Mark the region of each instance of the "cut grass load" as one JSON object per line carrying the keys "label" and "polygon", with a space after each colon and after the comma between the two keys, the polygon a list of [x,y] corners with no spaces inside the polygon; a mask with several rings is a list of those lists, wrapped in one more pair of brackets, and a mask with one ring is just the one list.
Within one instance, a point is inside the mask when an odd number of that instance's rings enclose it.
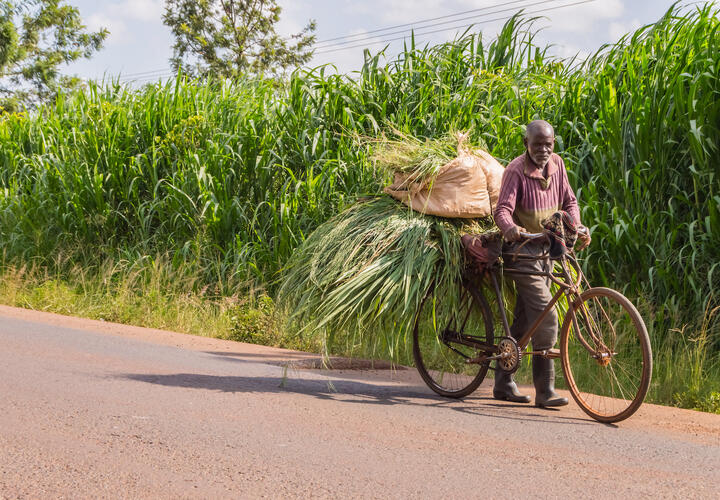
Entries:
{"label": "cut grass load", "polygon": [[446,219],[417,213],[387,196],[380,196],[371,200],[359,202],[316,229],[290,259],[278,296],[278,302],[301,331],[322,332],[329,346],[337,334],[352,336],[358,341],[379,342],[393,358],[411,333],[415,314],[423,300],[430,293],[450,302],[459,295],[465,260],[460,237],[464,232],[481,233],[494,229],[492,218],[482,220]]}
{"label": "cut grass load", "polygon": [[442,167],[458,155],[460,143],[456,134],[447,134],[435,139],[422,139],[397,131],[392,131],[392,138],[385,137],[375,140],[365,140],[365,142],[374,145],[371,160],[379,167],[393,174],[397,173],[406,174],[408,179],[419,184],[426,184],[431,182],[437,175]]}

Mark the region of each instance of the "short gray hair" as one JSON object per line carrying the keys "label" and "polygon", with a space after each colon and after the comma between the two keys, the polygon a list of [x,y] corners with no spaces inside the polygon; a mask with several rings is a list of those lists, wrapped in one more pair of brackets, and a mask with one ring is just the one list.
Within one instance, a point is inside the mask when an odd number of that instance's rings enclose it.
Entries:
{"label": "short gray hair", "polygon": [[554,137],[554,130],[551,124],[544,120],[533,120],[526,126],[525,137],[528,137],[537,133],[540,132],[544,133],[548,131],[550,132],[550,135]]}

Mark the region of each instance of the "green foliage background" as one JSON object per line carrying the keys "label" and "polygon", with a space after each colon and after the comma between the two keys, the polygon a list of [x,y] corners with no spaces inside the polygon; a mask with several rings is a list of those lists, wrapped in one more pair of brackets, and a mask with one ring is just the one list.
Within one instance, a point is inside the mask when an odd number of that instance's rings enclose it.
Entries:
{"label": "green foliage background", "polygon": [[109,32],[105,29],[90,33],[83,24],[78,9],[62,0],[0,0],[0,112],[11,112],[33,106],[56,95],[59,91],[77,88],[81,83],[80,78],[60,74],[60,66],[82,58],[88,58],[101,48]]}
{"label": "green foliage background", "polygon": [[275,0],[264,0],[260,2],[241,0],[166,0],[163,21],[170,29],[175,41],[171,63],[174,69],[205,76],[212,75],[232,78],[249,71],[253,73],[275,73],[302,65],[312,58],[311,46],[315,41],[315,21],[310,21],[301,32],[293,35],[286,39],[276,34],[275,25],[280,19],[282,9]]}
{"label": "green foliage background", "polygon": [[[371,146],[358,144],[354,135],[375,136],[390,126],[419,137],[438,137],[452,130],[470,130],[472,142],[485,142],[493,155],[506,162],[522,152],[522,125],[536,117],[555,124],[559,153],[564,157],[581,203],[583,222],[593,229],[593,243],[584,261],[593,283],[609,285],[648,300],[648,321],[655,337],[702,318],[708,299],[720,286],[720,76],[720,40],[718,12],[709,6],[683,11],[674,8],[656,24],[644,27],[580,64],[555,58],[533,43],[532,21],[514,17],[496,40],[488,43],[475,34],[447,44],[421,48],[409,41],[400,57],[386,65],[369,53],[359,74],[352,77],[332,74],[327,68],[297,71],[286,82],[246,79],[231,84],[183,80],[135,91],[118,85],[92,86],[86,91],[63,96],[35,113],[3,116],[0,128],[0,231],[5,265],[49,266],[67,275],[79,265],[92,270],[116,261],[127,267],[159,255],[173,268],[194,276],[192,286],[222,297],[262,286],[273,296],[279,270],[313,229],[366,193],[377,193],[386,180],[369,160]],[[717,331],[710,327],[710,345],[719,346]]]}

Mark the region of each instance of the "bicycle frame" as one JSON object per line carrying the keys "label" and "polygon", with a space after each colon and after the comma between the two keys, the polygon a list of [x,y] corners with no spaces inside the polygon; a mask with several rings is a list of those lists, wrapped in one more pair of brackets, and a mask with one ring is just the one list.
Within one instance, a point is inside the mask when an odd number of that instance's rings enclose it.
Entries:
{"label": "bicycle frame", "polygon": [[[652,371],[652,354],[650,340],[642,318],[633,304],[621,293],[606,287],[591,287],[584,275],[572,250],[557,258],[549,259],[547,247],[536,252],[521,252],[522,244],[514,253],[505,251],[507,268],[499,261],[487,267],[468,266],[465,271],[459,309],[453,303],[436,317],[435,305],[420,318],[421,305],[415,318],[413,354],[421,376],[431,389],[442,396],[457,398],[467,396],[479,386],[489,370],[499,370],[510,375],[519,368],[521,359],[529,355],[547,358],[561,358],[564,377],[572,396],[583,411],[599,422],[612,423],[626,419],[640,407],[649,387]],[[557,285],[558,291],[543,296],[549,301],[525,331],[513,331],[519,338],[513,337],[503,299],[504,273],[512,277],[529,276]],[[560,349],[532,350],[527,348],[543,323],[551,317],[556,322],[552,309],[565,309],[565,302],[559,302],[563,296],[567,297],[567,308],[559,326]],[[552,260],[552,266],[522,266],[522,260],[539,261]],[[543,234],[521,234],[527,240],[541,239]],[[472,322],[466,334],[465,325]],[[435,342],[442,344],[438,351]]]}
{"label": "bicycle frame", "polygon": [[[498,274],[521,275],[544,276],[560,287],[543,311],[521,338],[516,341],[521,351],[525,351],[531,339],[547,315],[556,305],[559,299],[565,294],[573,303],[579,299],[579,288],[584,276],[573,254],[567,256],[563,255],[560,259],[555,260],[561,264],[563,279],[559,279],[552,270],[548,272],[524,271],[510,267],[496,266],[488,272],[499,304],[502,304],[502,291],[498,278]],[[505,308],[500,305],[499,309],[503,328],[507,336],[511,337],[510,329]],[[546,350],[542,351],[535,351],[525,354],[534,354],[554,358],[560,357],[558,353],[553,350]],[[548,258],[547,254],[537,256],[519,255],[515,254],[514,259],[541,260]],[[569,262],[577,273],[577,280],[574,282],[568,267]],[[568,305],[568,314],[572,314],[573,323],[577,322],[572,304]]]}
{"label": "bicycle frame", "polygon": [[[565,319],[567,321],[569,313],[572,326],[578,334],[578,340],[584,348],[593,353],[593,357],[604,356],[603,352],[608,351],[600,339],[591,330],[587,332],[594,347],[581,335],[575,310],[575,304],[580,300],[580,286],[583,281],[589,286],[572,250],[567,254],[551,261],[560,263],[561,272],[547,271],[526,271],[510,267],[505,267],[499,263],[487,270],[493,286],[504,331],[507,337],[512,337],[506,311],[503,306],[502,291],[498,274],[543,276],[560,287],[535,321],[520,339],[515,340],[522,355],[538,355],[548,358],[560,358],[559,350],[553,349],[527,352],[525,351],[536,331],[561,297],[565,294],[570,300]],[[477,348],[485,354],[467,360],[470,364],[498,359],[499,355],[494,353],[496,345],[489,345],[471,336],[467,336],[447,329],[442,334],[441,341],[449,348],[459,353],[450,343],[457,343]],[[548,259],[550,254],[546,251],[542,254],[537,256],[515,253],[512,259],[539,260]],[[528,241],[547,238],[544,233],[529,234],[522,233]],[[569,266],[575,269],[578,278],[573,281]],[[580,309],[584,320],[588,321],[587,311]],[[462,327],[468,321],[469,310],[462,324]],[[465,288],[472,286],[468,280]],[[476,289],[475,293],[484,293]]]}

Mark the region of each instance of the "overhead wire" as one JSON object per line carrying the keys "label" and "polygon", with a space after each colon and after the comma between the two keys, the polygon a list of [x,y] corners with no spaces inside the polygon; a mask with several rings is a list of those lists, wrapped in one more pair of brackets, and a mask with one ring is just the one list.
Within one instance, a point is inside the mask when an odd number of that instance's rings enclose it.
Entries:
{"label": "overhead wire", "polygon": [[[489,7],[482,10],[487,10],[494,7],[506,7],[498,10],[487,12],[466,17],[462,19],[456,19],[415,27],[418,23],[409,23],[412,29],[404,29],[383,34],[383,37],[395,35],[412,31],[425,29],[460,22],[465,22],[470,19],[481,18],[500,13],[520,10],[538,5],[552,3],[567,0],[517,0],[511,4],[524,3],[524,5],[517,5],[513,7],[507,7],[511,3]],[[343,41],[319,47],[318,44],[314,44],[313,47],[322,49],[354,43],[363,41],[363,37],[359,39]],[[366,32],[366,33],[349,36],[360,37],[364,36],[365,39],[371,39],[377,37],[365,36],[373,32]],[[452,26],[446,29],[453,29]],[[591,2],[596,0],[587,0]],[[424,24],[422,21],[420,24]]]}
{"label": "overhead wire", "polygon": [[[426,24],[432,21],[450,18],[481,11],[485,11],[497,7],[525,3],[524,5],[506,8],[468,17],[463,20],[481,18],[501,13],[565,0],[545,0],[541,1],[525,0],[514,0],[516,1],[502,3],[452,14],[373,30],[359,34],[333,38],[324,40],[314,45],[347,38],[364,36],[366,39],[361,38],[326,45],[319,48],[327,50],[315,50],[312,56],[381,44],[386,44],[408,38],[408,34],[419,37],[457,29],[467,28],[492,22],[509,19],[504,16],[451,26],[430,31],[402,30],[384,34],[381,36],[390,36],[401,33],[405,35],[389,39],[385,38],[378,40],[368,35],[406,26],[426,25],[418,28],[421,30],[458,22],[458,19],[430,24]],[[177,74],[170,68],[123,74],[119,79],[121,83],[135,82],[140,83],[169,77]],[[538,14],[583,4],[595,2],[597,0],[580,0],[571,3],[525,12],[527,14]]]}
{"label": "overhead wire", "polygon": [[163,79],[175,77],[178,74],[174,72],[167,72],[169,73],[155,75],[147,77],[142,77],[125,80],[120,83],[150,83],[150,82],[163,80]]}
{"label": "overhead wire", "polygon": [[[408,34],[395,38],[370,41],[345,47],[334,48],[327,50],[315,51],[312,55],[317,55],[351,49],[364,47],[406,39]],[[496,21],[509,19],[505,16],[495,18],[482,20],[467,24],[460,25],[424,32],[412,32],[412,36],[421,36],[433,34],[456,29],[467,28],[478,25],[485,24]],[[527,12],[524,14],[539,14],[546,12],[593,2],[597,0],[582,0],[563,5]]]}
{"label": "overhead wire", "polygon": [[[458,17],[467,14],[487,10],[494,7],[511,5],[528,1],[529,0],[516,0],[511,2],[504,2],[497,4],[484,7],[442,16],[420,20],[408,23],[400,24],[383,28],[376,29],[355,34],[336,37],[319,41],[312,45],[316,46],[327,42],[351,38],[365,36],[371,34],[403,27],[414,26],[427,23],[432,21],[454,17]],[[551,2],[556,0],[547,0]]]}
{"label": "overhead wire", "polygon": [[130,77],[139,77],[148,76],[157,73],[163,73],[168,71],[172,69],[169,67],[165,67],[167,68],[146,71],[134,73],[127,73],[123,75],[121,75],[121,78],[124,79]]}

